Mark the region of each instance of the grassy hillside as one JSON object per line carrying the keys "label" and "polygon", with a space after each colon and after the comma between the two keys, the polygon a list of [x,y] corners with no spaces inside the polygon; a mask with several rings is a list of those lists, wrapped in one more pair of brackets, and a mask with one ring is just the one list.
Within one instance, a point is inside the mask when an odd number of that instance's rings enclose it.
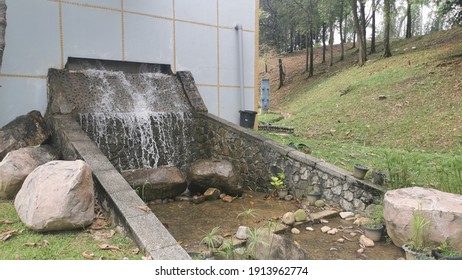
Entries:
{"label": "grassy hillside", "polygon": [[355,162],[359,161],[374,168],[386,170],[392,165],[397,165],[399,169],[408,169],[409,182],[437,185],[441,183],[441,168],[460,158],[462,143],[462,27],[451,30],[405,40],[397,40],[392,43],[392,58],[381,58],[380,44],[377,54],[370,55],[365,66],[359,68],[355,64],[357,52],[348,45],[345,61],[338,62],[338,45],[335,50],[334,66],[321,65],[321,48],[316,49],[315,76],[308,79],[304,72],[305,58],[303,51],[282,56],[287,75],[285,86],[277,91],[278,75],[276,57],[268,59],[269,72],[260,74],[271,79],[271,111],[281,111],[286,118],[277,124],[295,127],[297,137],[270,136],[282,142],[303,142],[312,146],[313,155],[350,170]]}

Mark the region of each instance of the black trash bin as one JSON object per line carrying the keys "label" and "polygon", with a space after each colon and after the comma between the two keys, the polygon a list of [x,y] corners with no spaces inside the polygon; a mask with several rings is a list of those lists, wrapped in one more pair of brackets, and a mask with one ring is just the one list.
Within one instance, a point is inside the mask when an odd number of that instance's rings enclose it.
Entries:
{"label": "black trash bin", "polygon": [[252,128],[254,127],[255,119],[257,112],[253,111],[245,110],[243,111],[239,111],[240,113],[240,126],[243,127],[248,128]]}

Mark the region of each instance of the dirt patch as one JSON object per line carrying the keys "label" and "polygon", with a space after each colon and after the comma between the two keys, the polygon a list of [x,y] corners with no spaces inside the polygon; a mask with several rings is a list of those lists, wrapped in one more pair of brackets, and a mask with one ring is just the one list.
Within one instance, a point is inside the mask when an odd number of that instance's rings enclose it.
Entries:
{"label": "dirt patch", "polygon": [[[289,211],[294,211],[299,208],[295,200],[290,201],[280,200],[273,198],[267,199],[265,193],[249,192],[241,198],[237,199],[230,203],[219,200],[213,201],[206,201],[198,205],[187,201],[178,201],[165,204],[149,205],[152,210],[169,231],[187,252],[194,253],[201,253],[207,250],[205,246],[200,243],[201,239],[215,227],[220,226],[219,234],[223,236],[233,236],[240,225],[244,225],[255,228],[262,227],[267,227],[266,222],[271,220],[280,219],[283,214]],[[385,238],[375,244],[375,247],[365,249],[363,254],[356,253],[360,246],[358,242],[362,229],[353,225],[353,221],[346,221],[336,216],[324,219],[329,223],[311,222],[297,227],[302,233],[298,234],[286,233],[287,237],[296,242],[308,252],[309,259],[322,260],[329,260],[344,259],[348,260],[361,259],[392,260],[404,257],[404,252]],[[340,230],[336,235],[330,235],[321,232],[320,228],[326,225]],[[255,217],[238,215],[248,209],[253,209]],[[310,206],[309,211],[313,213],[324,209]],[[305,227],[312,227],[315,231],[307,231]],[[345,239],[343,243],[337,241],[341,238]],[[351,236],[351,231],[357,236]]]}

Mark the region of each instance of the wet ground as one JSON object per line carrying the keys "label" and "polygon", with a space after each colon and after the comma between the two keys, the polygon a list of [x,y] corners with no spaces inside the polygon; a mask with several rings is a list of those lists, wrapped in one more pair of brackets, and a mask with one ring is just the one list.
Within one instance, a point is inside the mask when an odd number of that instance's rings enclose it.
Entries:
{"label": "wet ground", "polygon": [[[285,212],[298,210],[298,204],[296,200],[289,201],[281,200],[271,197],[264,193],[247,192],[242,198],[237,199],[230,203],[219,200],[209,201],[197,204],[187,201],[177,201],[164,204],[150,205],[151,209],[186,251],[190,253],[201,253],[207,250],[206,246],[200,243],[201,239],[215,227],[220,226],[219,234],[226,237],[233,236],[240,225],[244,225],[255,228],[261,227],[266,229],[268,220],[275,220],[281,217]],[[295,241],[308,252],[309,259],[320,260],[336,260],[341,259],[350,260],[359,259],[392,260],[404,257],[404,252],[385,237],[380,241],[375,243],[374,247],[366,248],[362,254],[356,252],[360,247],[358,240],[361,234],[361,228],[353,225],[353,221],[347,221],[342,219],[337,215],[325,219],[327,223],[311,222],[298,226],[300,234],[285,233],[287,237]],[[320,228],[325,225],[341,230],[335,235],[330,235],[321,232]],[[309,207],[308,209],[311,213],[318,212],[325,208]],[[240,214],[249,209],[254,210],[254,216]],[[315,231],[307,231],[305,227],[312,227]],[[339,238],[344,238],[344,243],[337,242]]]}

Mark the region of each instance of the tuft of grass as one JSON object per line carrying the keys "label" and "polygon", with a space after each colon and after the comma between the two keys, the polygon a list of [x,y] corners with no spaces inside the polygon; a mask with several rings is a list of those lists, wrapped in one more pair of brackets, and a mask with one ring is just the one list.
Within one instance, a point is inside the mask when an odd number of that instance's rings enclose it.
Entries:
{"label": "tuft of grass", "polygon": [[[0,200],[0,222],[8,220],[13,223],[4,224],[0,223],[0,234],[12,230],[18,230],[18,232],[5,241],[0,241],[0,260],[12,260],[16,259],[27,260],[81,260],[88,259],[83,256],[84,252],[88,258],[93,253],[92,259],[120,260],[125,258],[130,259],[141,259],[141,253],[133,254],[137,252],[136,245],[128,238],[121,233],[113,226],[106,229],[96,231],[83,229],[78,230],[41,233],[36,232],[25,227],[20,220],[16,212],[12,201],[4,201]],[[104,244],[108,244],[118,247],[120,250],[102,250],[99,246]],[[110,236],[111,229],[115,232],[113,236],[106,238],[100,238],[105,235]]]}

